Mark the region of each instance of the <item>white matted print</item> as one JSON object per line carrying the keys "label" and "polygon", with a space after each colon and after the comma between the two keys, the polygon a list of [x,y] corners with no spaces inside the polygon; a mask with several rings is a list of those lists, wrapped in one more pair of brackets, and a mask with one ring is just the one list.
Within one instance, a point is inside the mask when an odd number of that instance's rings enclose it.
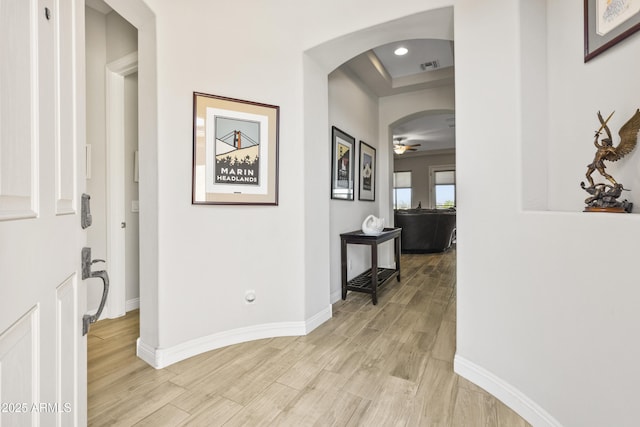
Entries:
{"label": "white matted print", "polygon": [[193,188],[192,203],[197,204],[266,204],[277,205],[278,175],[278,131],[279,107],[217,96],[194,93],[194,149]]}
{"label": "white matted print", "polygon": [[359,174],[359,200],[368,201],[375,201],[376,166],[376,149],[362,141],[360,141],[360,151]]}
{"label": "white matted print", "polygon": [[596,0],[596,31],[598,35],[603,36],[619,26],[631,18],[640,11],[640,0]]}
{"label": "white matted print", "polygon": [[332,169],[331,198],[335,199],[350,200],[354,199],[354,165],[355,138],[346,133],[334,126],[332,128]]}
{"label": "white matted print", "polygon": [[600,54],[621,42],[640,30],[640,0],[584,0],[584,62],[588,62]]}

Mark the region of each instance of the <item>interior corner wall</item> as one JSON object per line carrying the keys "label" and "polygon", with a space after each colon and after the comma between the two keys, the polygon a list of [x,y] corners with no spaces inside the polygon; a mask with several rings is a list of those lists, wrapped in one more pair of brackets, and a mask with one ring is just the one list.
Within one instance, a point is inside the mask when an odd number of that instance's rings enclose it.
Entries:
{"label": "interior corner wall", "polygon": [[304,52],[303,57],[304,83],[304,165],[314,173],[308,173],[304,180],[304,239],[305,243],[304,272],[305,291],[304,296],[305,320],[331,307],[330,296],[330,268],[331,257],[329,251],[331,236],[326,230],[330,230],[330,202],[327,185],[330,181],[330,169],[318,159],[325,159],[328,164],[331,155],[329,123],[328,88],[327,72],[308,54]]}
{"label": "interior corner wall", "polygon": [[522,209],[543,211],[548,208],[549,198],[549,160],[548,90],[547,38],[542,35],[547,34],[546,22],[547,18],[546,0],[533,0],[520,3],[520,13],[519,20],[521,28],[519,40],[520,44],[520,94],[521,100],[519,124],[522,137],[520,160],[522,166],[521,183],[521,197]]}
{"label": "interior corner wall", "polygon": [[[378,98],[364,90],[356,77],[338,68],[329,75],[328,89],[329,97],[329,123],[355,138],[354,151],[354,164],[350,166],[354,169],[354,200],[330,200],[330,233],[331,303],[341,298],[341,243],[339,234],[360,229],[364,219],[371,214],[380,218],[377,193],[381,190],[376,188],[376,201],[359,201],[360,140],[375,148],[377,153],[388,147],[380,148],[378,141]],[[347,279],[351,279],[371,267],[369,247],[361,245],[350,245],[347,249],[348,262]],[[385,218],[385,226],[393,224],[393,218]],[[380,174],[376,167],[376,184],[380,179]],[[327,143],[331,144],[330,138]]]}

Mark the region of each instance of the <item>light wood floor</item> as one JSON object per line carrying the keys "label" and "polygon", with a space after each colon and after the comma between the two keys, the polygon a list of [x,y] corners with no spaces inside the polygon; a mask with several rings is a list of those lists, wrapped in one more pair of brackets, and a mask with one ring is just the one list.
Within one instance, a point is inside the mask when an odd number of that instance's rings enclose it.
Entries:
{"label": "light wood floor", "polygon": [[453,373],[452,365],[455,349],[455,249],[444,254],[426,255],[402,255],[403,279],[383,289],[377,306],[372,305],[369,295],[352,293],[333,306],[333,318],[307,336],[267,339],[228,347],[197,356],[161,370],[155,370],[135,356],[135,341],[138,336],[138,312],[132,312],[122,319],[101,321],[91,327],[88,354],[89,425],[96,426],[308,426],[461,426],[531,427],[526,422],[489,394]]}

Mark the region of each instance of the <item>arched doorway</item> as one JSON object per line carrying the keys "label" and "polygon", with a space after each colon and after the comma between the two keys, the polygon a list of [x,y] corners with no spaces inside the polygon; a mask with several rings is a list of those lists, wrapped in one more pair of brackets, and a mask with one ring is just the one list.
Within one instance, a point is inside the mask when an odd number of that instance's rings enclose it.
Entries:
{"label": "arched doorway", "polygon": [[[412,39],[432,39],[453,40],[453,7],[445,7],[431,10],[369,28],[332,40],[307,51],[304,58],[304,86],[305,98],[304,125],[305,155],[304,162],[307,170],[314,170],[314,175],[305,179],[305,194],[324,194],[329,180],[329,162],[318,163],[318,159],[330,159],[330,127],[328,109],[328,87],[327,76],[340,65],[365,51],[394,41]],[[331,291],[327,289],[327,283],[331,282],[330,265],[340,256],[331,250],[331,235],[325,231],[331,229],[330,200],[323,198],[310,198],[305,199],[305,214],[309,219],[305,225],[307,252],[314,257],[307,260],[305,274],[306,290],[305,298],[307,313],[315,313],[322,309]],[[393,166],[393,154],[388,125],[399,118],[417,112],[413,110],[391,119],[386,117],[378,122],[379,147],[386,147],[378,150],[378,191],[376,203],[383,217],[392,218],[391,185]]]}

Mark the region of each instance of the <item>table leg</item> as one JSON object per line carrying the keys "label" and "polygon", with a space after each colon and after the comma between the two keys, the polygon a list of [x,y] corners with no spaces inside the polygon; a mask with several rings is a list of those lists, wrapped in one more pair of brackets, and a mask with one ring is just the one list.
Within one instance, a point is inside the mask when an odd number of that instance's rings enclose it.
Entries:
{"label": "table leg", "polygon": [[398,272],[397,279],[398,283],[401,279],[401,268],[400,263],[401,245],[400,236],[394,239],[395,246],[394,244],[394,246],[396,270]]}
{"label": "table leg", "polygon": [[378,273],[378,244],[371,244],[371,276],[372,284],[371,282],[372,290],[372,301],[375,306],[377,303],[377,295]]}
{"label": "table leg", "polygon": [[347,292],[347,244],[345,240],[341,238],[341,268],[342,290],[342,300],[346,300]]}

